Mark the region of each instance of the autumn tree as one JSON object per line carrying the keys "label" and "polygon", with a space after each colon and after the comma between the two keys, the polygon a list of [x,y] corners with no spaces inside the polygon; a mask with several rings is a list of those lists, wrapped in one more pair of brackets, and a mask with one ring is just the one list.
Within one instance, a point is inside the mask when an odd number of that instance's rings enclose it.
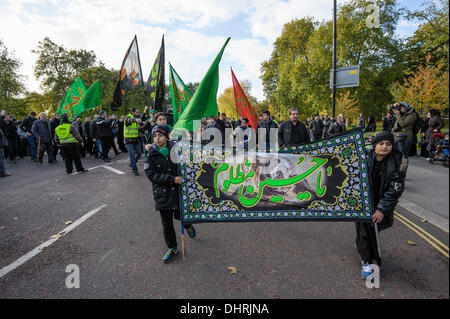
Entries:
{"label": "autumn tree", "polygon": [[440,110],[447,114],[449,111],[449,71],[443,71],[444,67],[444,64],[434,66],[430,64],[431,56],[429,55],[426,59],[426,66],[419,65],[417,70],[402,83],[398,82],[392,85],[390,90],[396,101],[404,101],[408,103],[413,107],[420,112],[425,112],[432,108]]}
{"label": "autumn tree", "polygon": [[[225,89],[223,93],[219,96],[218,101],[218,107],[220,113],[224,113],[230,118],[235,118],[239,116],[236,111],[236,107],[233,86]],[[246,96],[252,107],[258,103],[255,97],[251,96],[250,92],[251,88],[251,83],[247,80],[243,80],[240,84]]]}

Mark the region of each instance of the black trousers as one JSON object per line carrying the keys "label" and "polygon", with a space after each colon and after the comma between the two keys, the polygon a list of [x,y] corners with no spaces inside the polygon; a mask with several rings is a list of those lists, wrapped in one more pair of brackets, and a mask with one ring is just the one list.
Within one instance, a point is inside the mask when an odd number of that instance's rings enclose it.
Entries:
{"label": "black trousers", "polygon": [[[177,246],[176,235],[173,223],[173,219],[176,218],[174,219],[180,220],[180,210],[160,210],[161,219],[163,228],[163,233],[165,241],[166,244],[168,248],[173,248]],[[187,228],[191,227],[191,224],[185,224],[185,228]]]}
{"label": "black trousers", "polygon": [[[51,141],[47,142],[43,142],[42,139],[36,146],[36,151],[39,151],[37,155],[38,156],[38,160],[40,161],[43,159],[44,153],[45,152],[47,152],[48,160],[49,161],[54,160],[53,145]],[[39,149],[38,147],[39,145]]]}
{"label": "black trousers", "polygon": [[94,144],[91,138],[88,138],[84,140],[84,146],[85,150],[89,155],[93,156],[94,154]]}
{"label": "black trousers", "polygon": [[103,157],[101,158],[106,159],[110,157],[108,157],[109,149],[114,146],[113,145],[114,143],[112,135],[111,137],[102,137],[101,139],[102,151]]}
{"label": "black trousers", "polygon": [[61,153],[64,159],[66,171],[68,173],[72,173],[73,169],[73,163],[75,163],[75,166],[78,172],[83,171],[84,169],[81,162],[81,158],[80,156],[78,143],[65,143],[61,144]]}
{"label": "black trousers", "polygon": [[374,260],[376,261],[379,266],[381,266],[381,258],[378,253],[376,238],[375,229],[373,223],[355,222],[356,230],[356,245],[362,261],[366,263],[372,264]]}
{"label": "black trousers", "polygon": [[117,141],[119,146],[119,150],[120,149],[122,153],[127,153],[127,150],[124,143],[124,139],[123,135],[117,135]]}

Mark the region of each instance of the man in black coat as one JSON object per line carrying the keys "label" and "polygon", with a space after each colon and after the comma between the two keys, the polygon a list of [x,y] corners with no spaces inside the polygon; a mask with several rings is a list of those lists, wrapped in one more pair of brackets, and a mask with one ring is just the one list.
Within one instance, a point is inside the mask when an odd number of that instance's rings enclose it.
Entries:
{"label": "man in black coat", "polygon": [[31,111],[29,116],[23,119],[20,127],[22,131],[26,133],[27,135],[27,140],[30,148],[31,160],[37,160],[36,157],[36,142],[32,132],[32,127],[35,120],[36,122],[36,113],[33,111]]}
{"label": "man in black coat", "polygon": [[[266,110],[265,112],[264,110],[262,117],[262,121],[258,124],[257,129],[257,136],[259,135],[259,128],[265,129],[266,135],[266,145],[259,145],[260,149],[264,149],[264,146],[266,146],[266,150],[270,148],[270,131],[275,128],[278,128],[278,125],[272,120],[270,116],[270,112]],[[257,137],[257,143],[259,144],[259,137]]]}
{"label": "man in black coat", "polygon": [[331,125],[327,133],[329,137],[338,135],[343,133],[346,131],[345,124],[345,120],[343,115],[341,113],[339,116],[338,114],[337,120],[333,123]]}
{"label": "man in black coat", "polygon": [[315,114],[315,116],[313,120],[311,121],[310,126],[311,138],[311,142],[315,142],[321,139],[322,138],[323,130],[323,126],[324,126],[322,121],[320,118],[319,114]]}
{"label": "man in black coat", "polygon": [[10,163],[13,164],[17,164],[15,158],[18,152],[18,136],[16,127],[12,121],[10,120],[10,116],[6,115],[4,118],[3,127],[3,132],[8,144],[7,148],[8,152],[7,157],[9,157]]}
{"label": "man in black coat", "polygon": [[298,111],[295,107],[289,111],[289,120],[282,123],[279,128],[278,133],[278,141],[279,147],[283,147],[301,144],[308,143],[310,142],[309,134],[308,133],[305,124],[298,120]]}
{"label": "man in black coat", "polygon": [[[405,174],[401,170],[402,154],[398,151],[393,149],[394,141],[394,136],[389,132],[383,131],[376,134],[372,142],[372,149],[367,151],[367,162],[369,178],[371,182],[371,193],[373,206],[375,210],[372,218],[374,223],[377,223],[379,231],[389,228],[393,225],[394,217],[394,210],[399,198],[404,190],[405,178]],[[381,263],[381,258],[378,253],[376,235],[374,225],[370,223],[356,222],[356,246],[361,257],[362,265],[361,275],[364,280],[371,274],[372,270],[370,266],[375,260],[380,267]]]}
{"label": "man in black coat", "polygon": [[[163,233],[168,250],[162,261],[165,263],[169,262],[178,252],[177,248],[176,235],[173,224],[173,218],[180,220],[179,193],[183,179],[178,172],[178,166],[170,159],[170,152],[175,143],[169,140],[169,128],[165,125],[157,125],[152,129],[153,143],[148,151],[144,165],[144,169],[147,177],[152,182],[153,196],[155,203],[155,208],[160,211],[163,228]],[[190,225],[185,228],[192,239],[196,235],[194,226]]]}
{"label": "man in black coat", "polygon": [[387,115],[383,120],[383,125],[382,123],[383,131],[386,131],[391,132],[393,128],[395,123],[395,119],[393,115],[393,112],[389,111]]}
{"label": "man in black coat", "polygon": [[53,160],[57,161],[56,160],[57,155],[60,148],[56,142],[56,138],[55,129],[60,125],[61,119],[61,114],[57,113],[56,113],[54,118],[50,121],[51,132],[52,136],[53,150],[53,156],[54,156]]}
{"label": "man in black coat", "polygon": [[113,146],[114,140],[113,142],[112,123],[112,119],[106,119],[106,112],[102,110],[99,114],[98,118],[94,124],[95,128],[93,131],[95,132],[97,138],[101,140],[101,146],[102,158],[104,161],[108,161],[112,160],[108,157],[109,149]]}

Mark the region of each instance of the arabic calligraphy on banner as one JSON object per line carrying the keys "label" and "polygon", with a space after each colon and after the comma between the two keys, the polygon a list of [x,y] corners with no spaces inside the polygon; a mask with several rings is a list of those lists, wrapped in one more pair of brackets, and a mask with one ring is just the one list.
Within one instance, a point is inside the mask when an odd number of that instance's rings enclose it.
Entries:
{"label": "arabic calligraphy on banner", "polygon": [[[349,134],[324,140],[310,144],[283,148],[277,153],[270,153],[251,151],[245,154],[226,149],[220,157],[211,155],[206,149],[182,148],[180,173],[183,177],[181,207],[183,222],[259,221],[282,220],[371,220],[372,212],[370,191],[363,137],[359,131]],[[192,161],[200,156],[204,156],[201,161]]]}

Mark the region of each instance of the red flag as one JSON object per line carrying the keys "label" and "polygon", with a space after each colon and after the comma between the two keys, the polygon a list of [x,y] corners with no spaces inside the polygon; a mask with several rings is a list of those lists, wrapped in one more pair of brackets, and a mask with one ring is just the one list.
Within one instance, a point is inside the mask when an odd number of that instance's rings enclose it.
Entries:
{"label": "red flag", "polygon": [[237,112],[243,118],[247,118],[252,128],[256,131],[258,124],[258,118],[255,112],[252,108],[246,96],[234,74],[231,68],[234,93]]}

